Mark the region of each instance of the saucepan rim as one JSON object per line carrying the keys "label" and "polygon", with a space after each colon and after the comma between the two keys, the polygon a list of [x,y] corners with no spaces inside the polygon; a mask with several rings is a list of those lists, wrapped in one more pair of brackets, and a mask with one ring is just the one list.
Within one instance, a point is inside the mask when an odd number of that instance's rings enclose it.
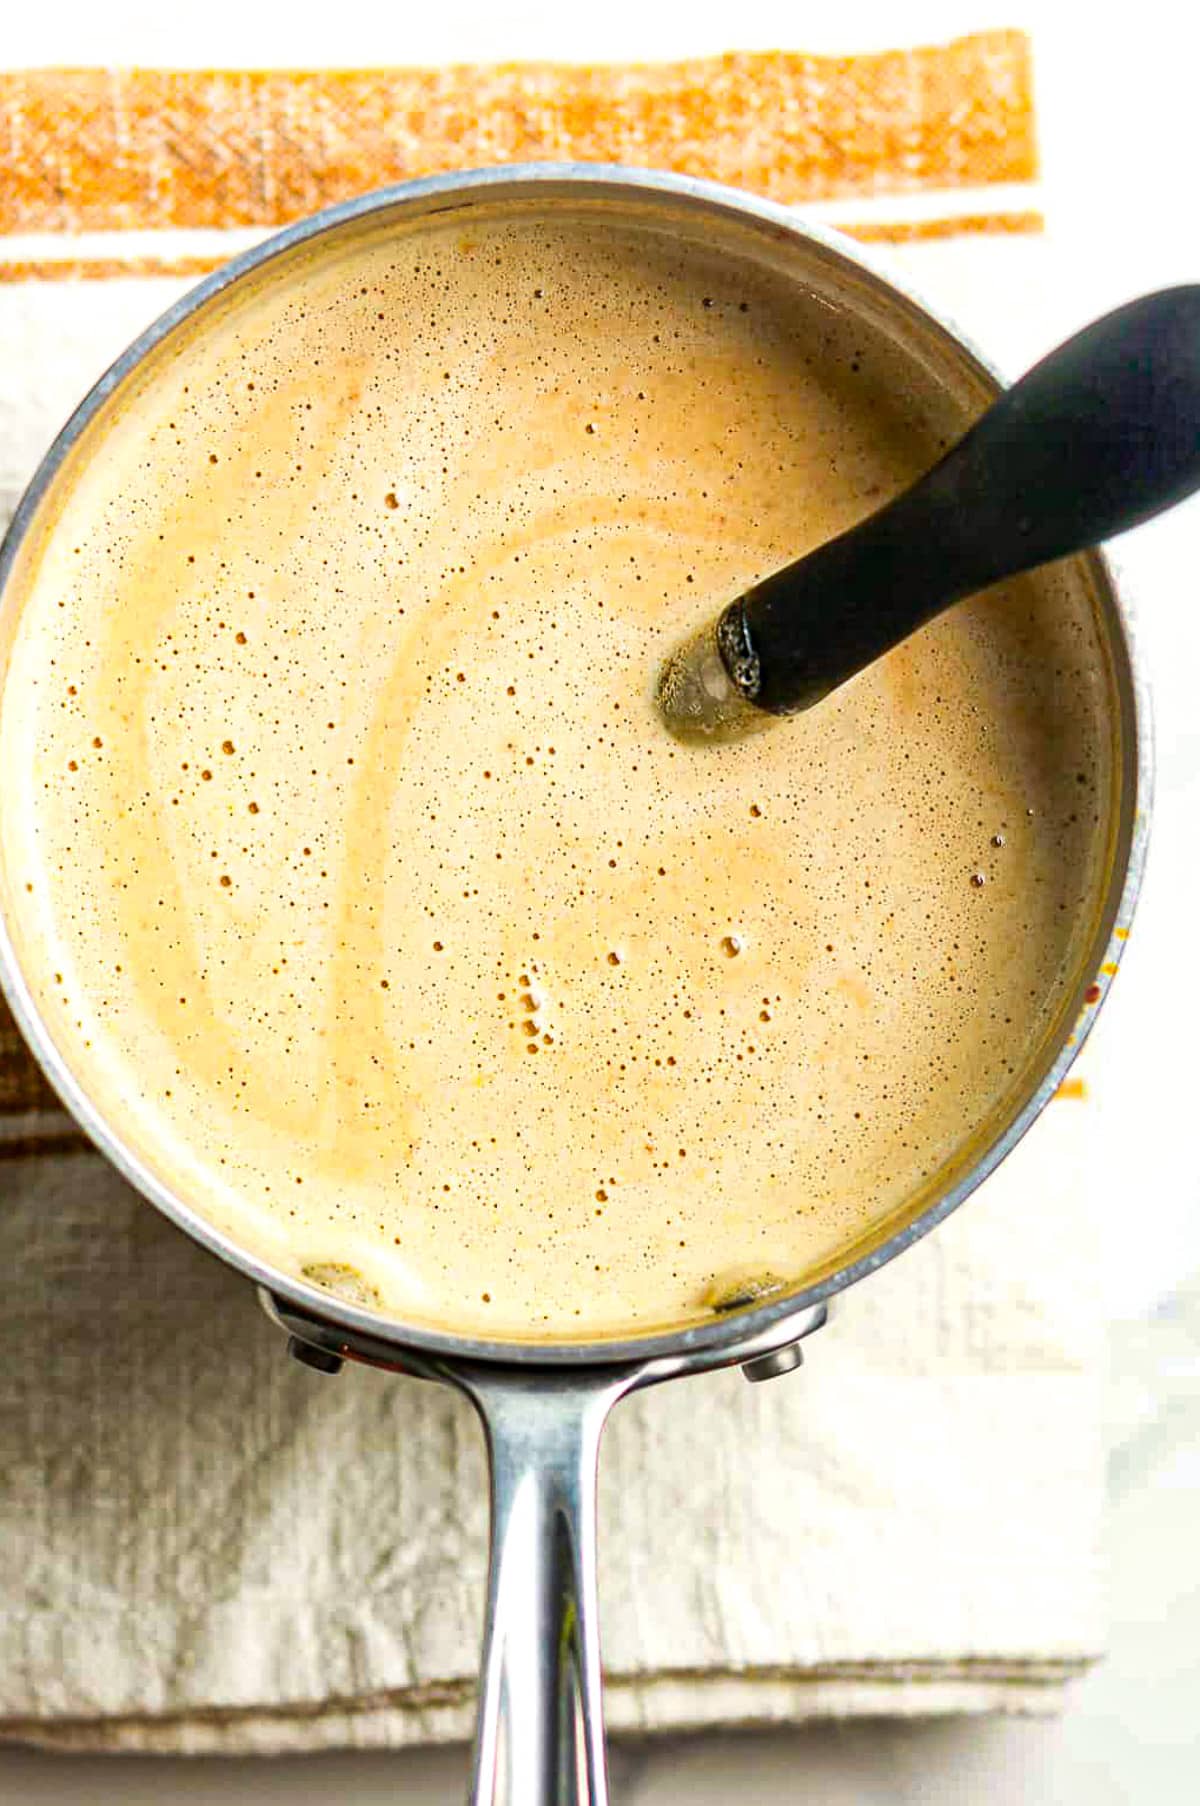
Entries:
{"label": "saucepan rim", "polygon": [[[190,1237],[279,1300],[353,1338],[436,1362],[470,1362],[565,1370],[669,1360],[676,1369],[706,1366],[748,1344],[785,1342],[791,1321],[890,1261],[941,1222],[969,1196],[1021,1139],[1061,1083],[1083,1044],[1119,964],[1141,884],[1148,838],[1153,766],[1149,702],[1127,599],[1102,554],[1088,555],[1106,627],[1121,720],[1120,837],[1102,919],[1109,929],[1094,965],[1084,976],[1073,1022],[1033,1091],[979,1156],[914,1218],[843,1266],[801,1290],[679,1329],[563,1343],[467,1337],[395,1319],[340,1299],[252,1253],[190,1206],[128,1146],[80,1084],[49,1032],[21,968],[7,923],[0,912],[0,989],[48,1079],[80,1127],[132,1185]],[[98,412],[160,343],[221,293],[295,248],[354,222],[393,210],[432,212],[491,199],[548,198],[555,188],[578,197],[675,200],[685,214],[707,212],[770,229],[779,237],[813,245],[873,281],[879,300],[890,300],[923,320],[985,381],[1001,387],[1004,379],[964,332],[862,247],[840,233],[805,220],[801,211],[700,178],[606,164],[527,163],[435,175],[387,187],[327,208],[287,227],[236,257],[188,291],[128,346],[84,398],[55,438],[18,505],[0,551],[0,610],[15,561],[66,459]]]}

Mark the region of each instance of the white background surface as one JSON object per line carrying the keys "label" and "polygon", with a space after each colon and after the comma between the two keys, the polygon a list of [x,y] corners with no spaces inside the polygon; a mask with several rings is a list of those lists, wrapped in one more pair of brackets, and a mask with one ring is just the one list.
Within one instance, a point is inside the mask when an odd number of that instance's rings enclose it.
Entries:
{"label": "white background surface", "polygon": [[[617,1749],[613,1790],[618,1806],[690,1806],[744,1796],[760,1806],[796,1801],[1029,1803],[1033,1806],[1190,1806],[1200,1795],[1200,1191],[1192,1026],[1200,999],[1193,944],[1200,885],[1200,501],[1124,540],[1120,555],[1135,588],[1156,703],[1159,769],[1154,846],[1138,928],[1096,1038],[1103,1038],[1096,1206],[1104,1230],[1110,1342],[1111,1540],[1114,1572],[1112,1653],[1061,1721],[824,1726],[789,1733],[699,1738]],[[550,4],[495,7],[459,0],[424,8],[208,0],[200,9],[73,0],[38,9],[5,6],[0,58],[10,68],[37,63],[365,64],[525,57],[652,57],[760,46],[842,50],[940,38],[985,26],[1034,22],[1049,207],[1069,195],[1058,318],[1031,329],[1015,290],[1006,343],[986,346],[1012,369],[1088,316],[1141,289],[1200,277],[1200,217],[1195,204],[1198,21],[1158,0],[1118,8],[1045,0],[1035,10],[951,0],[896,8],[853,1],[819,17],[776,0],[743,0],[738,7],[617,0],[587,11]],[[0,1749],[0,1802],[192,1803],[439,1802],[462,1795],[464,1753],[327,1757],[271,1762],[54,1758]],[[940,289],[937,250],[925,254],[915,277],[935,300],[956,301]]]}

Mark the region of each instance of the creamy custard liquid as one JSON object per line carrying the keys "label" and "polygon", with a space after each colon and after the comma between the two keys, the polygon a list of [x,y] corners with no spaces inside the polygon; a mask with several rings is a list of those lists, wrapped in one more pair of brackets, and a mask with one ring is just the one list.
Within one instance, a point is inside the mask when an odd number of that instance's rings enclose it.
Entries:
{"label": "creamy custard liquid", "polygon": [[1074,983],[1108,842],[1111,753],[1106,670],[1083,588],[1049,576],[957,609],[809,715],[736,746],[685,750],[666,737],[650,702],[656,664],[679,637],[743,586],[866,513],[933,459],[938,446],[851,327],[745,262],[566,214],[428,227],[313,261],[154,371],[83,466],[22,590],[0,718],[4,868],[21,949],[51,1029],[148,1163],[247,1246],[412,1320],[517,1337],[612,1333],[693,1319],[748,1280],[801,1280],[921,1195],[1004,1103]]}

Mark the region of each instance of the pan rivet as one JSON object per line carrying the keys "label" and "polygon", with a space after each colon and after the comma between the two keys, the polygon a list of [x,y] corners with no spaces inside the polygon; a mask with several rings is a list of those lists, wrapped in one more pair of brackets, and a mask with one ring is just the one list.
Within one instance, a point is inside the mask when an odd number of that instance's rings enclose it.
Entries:
{"label": "pan rivet", "polygon": [[343,1366],[343,1358],[337,1354],[303,1341],[293,1335],[288,1340],[288,1352],[294,1359],[316,1371],[331,1376],[339,1373]]}
{"label": "pan rivet", "polygon": [[804,1358],[802,1347],[798,1341],[743,1363],[742,1371],[747,1381],[760,1382],[792,1372],[801,1366]]}

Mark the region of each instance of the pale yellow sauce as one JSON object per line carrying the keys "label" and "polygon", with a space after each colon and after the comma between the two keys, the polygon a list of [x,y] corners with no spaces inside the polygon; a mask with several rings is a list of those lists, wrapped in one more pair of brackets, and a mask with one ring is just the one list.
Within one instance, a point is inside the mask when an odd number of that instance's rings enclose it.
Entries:
{"label": "pale yellow sauce", "polygon": [[918,1195],[1001,1106],[1073,981],[1108,832],[1107,678],[1085,596],[1050,578],[956,610],[805,718],[719,751],[681,749],[662,732],[650,700],[656,664],[677,638],[744,585],[859,517],[930,461],[937,449],[849,328],[728,259],[565,218],[401,235],[290,279],[153,377],[77,480],[25,593],[0,715],[4,856],[23,952],[53,1030],[146,1160],[242,1242],[289,1267],[352,1268],[389,1312],[497,1335],[599,1334],[687,1320],[746,1275],[799,1280]]}

